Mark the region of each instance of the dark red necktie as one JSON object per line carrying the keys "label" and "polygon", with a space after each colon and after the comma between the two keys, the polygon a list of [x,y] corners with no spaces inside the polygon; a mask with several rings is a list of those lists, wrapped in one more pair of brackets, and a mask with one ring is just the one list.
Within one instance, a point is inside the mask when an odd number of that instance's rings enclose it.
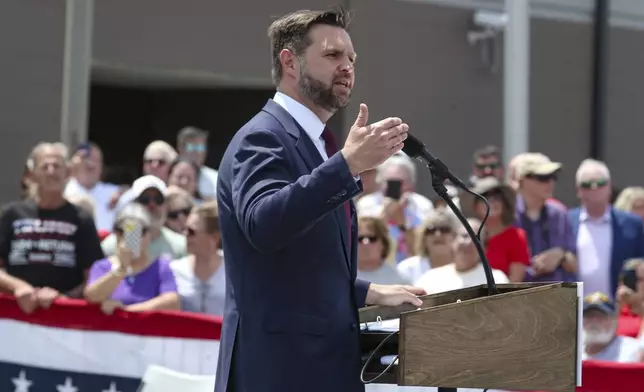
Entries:
{"label": "dark red necktie", "polygon": [[[334,135],[332,133],[326,126],[322,134],[322,137],[325,143],[325,148],[328,158],[330,158],[339,151],[338,150]],[[344,203],[345,214],[347,218],[349,247],[351,243],[351,223],[350,202],[348,201]]]}

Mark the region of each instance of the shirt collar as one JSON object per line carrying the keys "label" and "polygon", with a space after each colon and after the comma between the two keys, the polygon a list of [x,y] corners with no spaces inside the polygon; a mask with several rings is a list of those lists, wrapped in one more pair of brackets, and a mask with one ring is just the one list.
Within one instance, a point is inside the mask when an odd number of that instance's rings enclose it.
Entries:
{"label": "shirt collar", "polygon": [[601,223],[607,223],[611,222],[611,209],[607,207],[604,213],[601,217],[597,219],[593,219],[589,216],[587,211],[585,207],[581,207],[579,218],[580,222],[593,221]]}
{"label": "shirt collar", "polygon": [[299,102],[283,93],[278,91],[273,98],[273,101],[283,107],[297,122],[314,142],[320,139],[326,125],[308,108]]}

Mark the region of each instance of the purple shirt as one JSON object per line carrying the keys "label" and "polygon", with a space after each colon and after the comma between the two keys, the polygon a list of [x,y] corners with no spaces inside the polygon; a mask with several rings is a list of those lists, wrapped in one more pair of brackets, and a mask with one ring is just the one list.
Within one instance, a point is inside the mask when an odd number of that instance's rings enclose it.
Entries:
{"label": "purple shirt", "polygon": [[[146,269],[130,277],[126,277],[116,288],[111,295],[110,299],[118,301],[125,305],[129,305],[144,302],[154,298],[162,294],[172,292],[177,292],[177,287],[173,273],[169,265],[169,261],[165,259],[157,259],[150,264]],[[92,283],[111,271],[112,263],[106,258],[95,262],[92,266],[89,273],[88,284]]]}
{"label": "purple shirt", "polygon": [[[548,200],[545,205],[539,220],[534,221],[527,217],[525,212],[526,208],[524,199],[519,195],[517,195],[517,218],[516,225],[525,231],[529,242],[531,257],[551,248],[559,247],[576,255],[576,240],[573,235],[572,227],[568,217],[566,209]],[[569,282],[573,282],[577,281],[577,275],[566,271],[559,267],[550,274],[538,276],[534,276],[532,268],[527,269],[524,281],[529,282],[557,282],[562,281]]]}

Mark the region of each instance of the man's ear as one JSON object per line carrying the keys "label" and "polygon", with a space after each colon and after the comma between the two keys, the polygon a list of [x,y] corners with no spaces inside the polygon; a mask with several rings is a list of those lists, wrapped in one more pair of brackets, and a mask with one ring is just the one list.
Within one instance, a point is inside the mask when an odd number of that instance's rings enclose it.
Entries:
{"label": "man's ear", "polygon": [[279,57],[282,68],[282,77],[287,75],[293,78],[300,74],[300,65],[299,60],[295,53],[289,49],[284,48],[280,53]]}

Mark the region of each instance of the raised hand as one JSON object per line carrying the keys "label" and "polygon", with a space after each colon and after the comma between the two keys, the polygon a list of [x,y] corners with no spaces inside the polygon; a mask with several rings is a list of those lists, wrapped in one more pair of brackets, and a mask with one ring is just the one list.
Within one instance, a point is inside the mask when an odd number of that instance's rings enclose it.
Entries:
{"label": "raised hand", "polygon": [[402,122],[401,118],[393,117],[387,118],[367,126],[368,118],[368,108],[366,104],[361,104],[359,113],[355,122],[350,131],[344,146],[342,149],[342,153],[353,175],[357,175],[367,170],[375,168],[391,156],[402,149],[404,140],[407,138],[408,125]]}

